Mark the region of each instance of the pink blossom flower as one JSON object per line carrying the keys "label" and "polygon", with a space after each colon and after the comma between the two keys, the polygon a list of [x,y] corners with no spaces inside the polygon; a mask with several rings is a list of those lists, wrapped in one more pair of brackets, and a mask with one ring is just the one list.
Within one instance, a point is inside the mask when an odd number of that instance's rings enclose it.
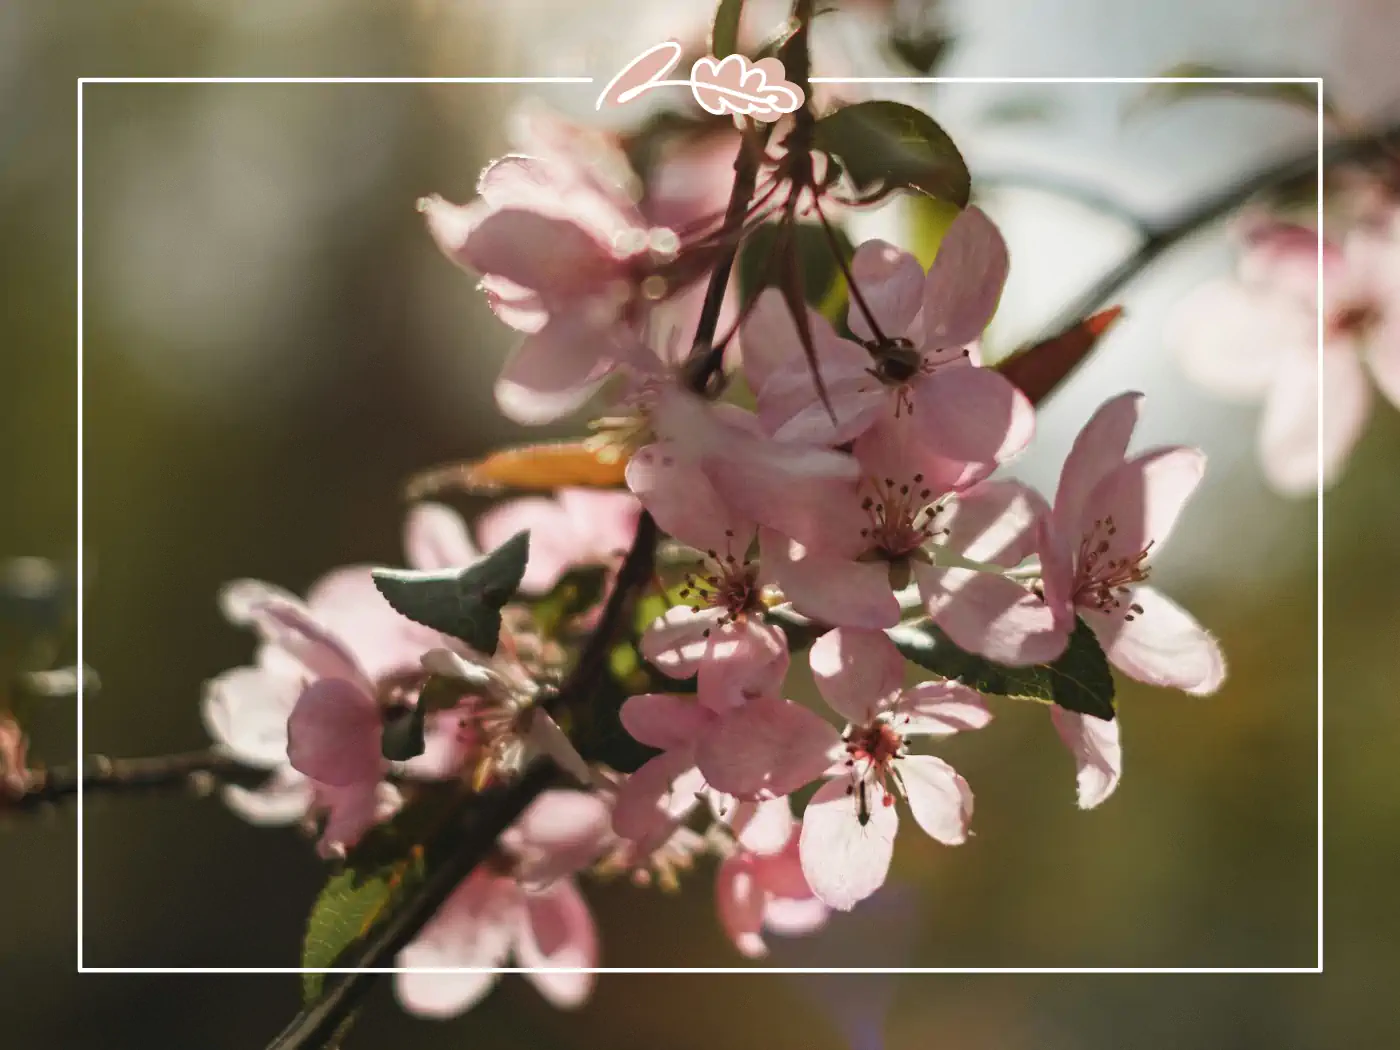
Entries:
{"label": "pink blossom flower", "polygon": [[787,540],[766,536],[764,558],[787,599],[800,613],[829,624],[869,628],[893,627],[901,615],[896,593],[915,582],[926,611],[959,646],[1005,664],[1030,664],[1056,658],[1067,641],[1041,597],[1001,573],[1033,552],[1044,501],[1017,483],[977,481],[982,470],[928,456],[913,435],[910,419],[883,421],[855,439],[854,452],[864,475],[859,482],[755,487],[726,484],[724,495]]}
{"label": "pink blossom flower", "polygon": [[804,812],[799,846],[802,869],[815,895],[832,908],[849,910],[884,884],[899,823],[894,791],[905,799],[916,822],[928,835],[947,845],[963,843],[973,811],[973,795],[966,782],[946,762],[932,756],[908,754],[908,739],[915,736],[941,736],[985,726],[992,717],[978,693],[956,682],[931,681],[904,688],[904,659],[883,632],[841,628],[824,634],[811,648],[810,661],[819,691],[831,708],[848,720],[843,752],[828,771],[829,780],[814,795]]}
{"label": "pink blossom flower", "polygon": [[512,954],[520,966],[538,969],[525,976],[554,1007],[575,1009],[586,1000],[593,986],[593,974],[566,971],[597,966],[597,932],[585,900],[569,875],[595,860],[607,839],[607,805],[599,796],[566,790],[543,793],[501,840],[508,859],[506,869],[480,866],[459,887],[398,957],[398,965],[407,968],[477,969],[485,972],[404,972],[396,975],[396,993],[407,1010],[424,1017],[445,1018],[465,1012],[481,1000],[496,982],[491,969],[505,965]]}
{"label": "pink blossom flower", "polygon": [[792,701],[773,696],[759,696],[721,714],[696,699],[670,694],[642,694],[628,698],[621,710],[622,725],[634,739],[661,752],[632,773],[618,790],[612,825],[618,836],[651,845],[663,841],[699,798],[708,798],[717,813],[726,813],[742,835],[749,830],[755,837],[753,848],[762,848],[757,840],[769,840],[774,814],[753,808],[736,814],[728,812],[733,801],[757,802],[782,798],[818,777],[826,766],[822,756],[837,740],[835,730],[819,716]]}
{"label": "pink blossom flower", "polygon": [[[1329,240],[1321,245],[1324,279],[1322,360],[1318,352],[1318,234],[1314,229],[1274,220],[1253,218],[1237,230],[1243,249],[1235,277],[1203,285],[1183,302],[1169,337],[1188,375],[1203,387],[1232,400],[1265,402],[1258,442],[1260,458],[1269,484],[1286,495],[1302,495],[1316,490],[1320,471],[1326,484],[1335,480],[1364,428],[1372,403],[1367,373],[1392,404],[1400,405],[1400,211],[1394,207],[1373,222],[1354,226],[1340,242]],[[1325,404],[1319,458],[1319,379]]]}
{"label": "pink blossom flower", "polygon": [[572,149],[583,133],[559,121],[535,120],[532,146],[541,147],[544,156],[509,155],[490,164],[478,182],[479,199],[467,205],[450,204],[435,194],[419,202],[433,238],[447,257],[469,271],[483,275],[482,286],[496,315],[527,335],[505,364],[496,386],[497,401],[505,415],[521,423],[547,423],[579,408],[620,361],[635,356],[639,332],[652,304],[688,284],[688,280],[669,281],[657,272],[675,259],[682,245],[671,229],[650,226],[634,202],[635,189],[621,182],[626,166],[615,144],[592,136],[588,153]]}
{"label": "pink blossom flower", "polygon": [[739,952],[749,958],[760,958],[768,953],[762,934],[766,931],[785,936],[797,936],[815,931],[825,924],[830,910],[813,892],[803,872],[798,852],[798,836],[794,829],[778,852],[758,853],[739,847],[721,862],[716,878],[717,909],[721,924]]}
{"label": "pink blossom flower", "polygon": [[[220,604],[229,622],[257,630],[261,641],[254,664],[225,672],[207,683],[201,705],[205,724],[218,745],[250,767],[270,770],[269,781],[255,792],[235,785],[225,789],[225,800],[244,818],[257,823],[286,823],[304,818],[311,809],[329,811],[320,845],[327,853],[352,844],[393,805],[397,793],[379,777],[381,759],[369,757],[371,746],[378,751],[380,698],[410,704],[424,675],[420,657],[431,649],[457,643],[396,613],[374,589],[369,566],[351,566],[330,572],[312,585],[305,602],[273,585],[252,580],[231,582],[220,594]],[[479,557],[459,517],[448,508],[429,504],[414,508],[405,526],[405,548],[413,568],[431,569],[468,565]],[[425,753],[403,764],[406,773],[429,778],[456,775],[478,743],[466,711],[440,711],[425,718]],[[289,724],[304,690],[309,693],[299,721],[298,757],[290,759]],[[347,734],[354,747],[342,757],[336,751],[338,734]]]}
{"label": "pink blossom flower", "polygon": [[[1149,554],[1160,549],[1204,473],[1205,457],[1199,450],[1177,446],[1154,449],[1128,458],[1127,449],[1143,396],[1132,392],[1106,401],[1080,432],[1063,467],[1053,511],[1043,530],[1042,571],[1045,596],[1067,633],[1078,615],[1094,632],[1110,661],[1130,677],[1155,685],[1174,687],[1199,696],[1216,692],[1225,677],[1225,661],[1216,641],[1189,613],[1146,583],[1150,575]],[[1092,808],[1113,792],[1122,773],[1118,723],[1057,709],[1052,711],[1057,731],[1077,760],[1080,806]]]}
{"label": "pink blossom flower", "polygon": [[641,640],[641,653],[656,667],[675,679],[698,676],[697,687],[704,702],[719,710],[742,703],[751,696],[777,692],[786,676],[789,659],[786,638],[780,629],[766,622],[762,590],[766,582],[759,563],[748,556],[757,529],[754,523],[732,512],[699,465],[658,453],[656,446],[647,446],[632,459],[627,470],[628,482],[664,531],[705,554],[702,568],[687,575],[680,597],[692,604],[674,607],[650,626]]}
{"label": "pink blossom flower", "polygon": [[477,521],[477,535],[484,550],[492,551],[522,530],[530,530],[530,552],[520,590],[527,594],[540,595],[549,592],[569,570],[589,565],[613,566],[629,547],[635,533],[641,506],[631,493],[567,488],[559,490],[556,498],[525,497],[501,503],[484,513]]}
{"label": "pink blossom flower", "polygon": [[909,415],[917,425],[916,436],[930,453],[964,463],[1000,463],[1025,448],[1034,430],[1034,410],[1025,396],[997,372],[974,366],[967,347],[979,339],[998,302],[1009,264],[1005,245],[993,223],[974,206],[954,220],[927,275],[914,257],[878,239],[861,244],[852,262],[853,294],[847,320],[858,341],[842,339],[816,311],[808,311],[818,368],[830,399],[831,413],[821,401],[792,318],[779,291],[764,291],[745,323],[745,370],[757,397],[760,418],[775,437],[839,444],[857,437],[880,420]]}

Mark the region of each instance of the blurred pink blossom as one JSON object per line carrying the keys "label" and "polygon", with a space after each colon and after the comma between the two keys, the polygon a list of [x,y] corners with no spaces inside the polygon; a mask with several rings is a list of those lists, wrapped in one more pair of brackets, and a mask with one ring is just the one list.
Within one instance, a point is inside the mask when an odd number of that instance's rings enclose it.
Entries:
{"label": "blurred pink blossom", "polygon": [[[1169,336],[1188,375],[1206,389],[1232,400],[1265,402],[1258,449],[1268,482],[1285,495],[1305,495],[1316,490],[1320,471],[1326,485],[1336,480],[1363,430],[1371,408],[1371,380],[1392,404],[1400,405],[1400,211],[1391,200],[1389,207],[1356,224],[1339,239],[1321,244],[1324,294],[1321,361],[1318,355],[1319,244],[1316,229],[1269,218],[1250,217],[1235,229],[1242,250],[1235,276],[1205,284],[1182,302]],[[1325,403],[1319,460],[1319,377]]]}

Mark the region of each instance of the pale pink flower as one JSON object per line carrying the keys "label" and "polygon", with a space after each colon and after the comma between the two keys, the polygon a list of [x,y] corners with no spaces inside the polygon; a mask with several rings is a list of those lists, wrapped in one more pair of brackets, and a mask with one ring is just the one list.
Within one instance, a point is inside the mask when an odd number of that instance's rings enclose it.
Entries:
{"label": "pale pink flower", "polygon": [[[467,205],[453,205],[435,194],[418,202],[435,242],[454,263],[482,276],[482,286],[494,311],[504,322],[527,334],[503,367],[496,386],[497,402],[506,415],[521,423],[547,423],[579,408],[621,360],[635,356],[638,336],[652,304],[691,281],[669,281],[657,272],[676,258],[681,242],[672,230],[650,226],[636,206],[633,189],[619,181],[618,169],[597,157],[568,151],[578,133],[564,134],[558,121],[538,124],[554,130],[534,137],[546,156],[506,156],[488,166],[478,182],[479,199]],[[592,140],[604,159],[616,158],[616,146]]]}
{"label": "pale pink flower", "polygon": [[1112,663],[1129,676],[1154,685],[1174,687],[1196,695],[1208,695],[1218,689],[1225,676],[1224,659],[1214,638],[1185,611],[1146,583],[1151,571],[1149,556],[1160,550],[1205,472],[1205,456],[1200,450],[1181,446],[1157,448],[1129,457],[1126,450],[1138,417],[1143,395],[1128,392],[1104,403],[1079,434],[1062,468],[1054,509],[1046,525],[1042,567],[1045,597],[1068,630],[1076,613],[1091,627]]}
{"label": "pale pink flower", "polygon": [[760,696],[720,713],[694,698],[670,694],[642,694],[628,698],[621,708],[621,723],[638,742],[661,751],[630,775],[618,790],[612,825],[618,836],[645,844],[660,844],[700,798],[705,798],[743,834],[749,830],[758,840],[769,840],[774,814],[767,811],[753,828],[747,826],[759,816],[758,808],[730,812],[735,801],[753,803],[782,798],[817,778],[826,766],[822,756],[837,740],[836,731],[819,716],[792,701],[773,696]]}
{"label": "pale pink flower", "polygon": [[[1043,527],[1042,572],[1044,594],[1067,634],[1078,616],[1092,629],[1110,661],[1129,676],[1149,684],[1178,688],[1198,696],[1217,691],[1225,676],[1225,660],[1215,639],[1186,611],[1146,583],[1150,575],[1149,555],[1160,549],[1204,473],[1205,457],[1199,450],[1180,446],[1156,448],[1129,458],[1127,448],[1138,417],[1142,395],[1128,392],[1104,403],[1079,434],[1063,466],[1053,511]],[[1090,809],[1112,794],[1122,773],[1118,722],[1054,709],[1055,727],[1075,758],[1079,771],[1080,806]]]}
{"label": "pale pink flower", "polygon": [[[1316,490],[1320,471],[1327,485],[1336,479],[1360,436],[1371,409],[1370,379],[1393,404],[1400,405],[1400,212],[1392,205],[1386,213],[1348,231],[1340,242],[1328,240],[1321,245],[1324,280],[1322,360],[1318,352],[1318,235],[1315,229],[1275,220],[1248,219],[1237,231],[1243,249],[1235,277],[1203,285],[1183,302],[1169,337],[1189,377],[1223,398],[1265,402],[1258,442],[1260,458],[1269,484],[1286,495],[1303,495]],[[1324,407],[1319,461],[1319,378]]]}
{"label": "pale pink flower", "polygon": [[749,958],[758,958],[768,954],[763,935],[765,931],[785,936],[796,936],[813,932],[825,924],[830,910],[813,892],[803,872],[798,852],[798,835],[794,829],[778,852],[762,853],[740,848],[721,861],[716,878],[716,903],[721,924],[739,952]]}
{"label": "pale pink flower", "polygon": [[538,969],[525,976],[553,1006],[569,1009],[583,1005],[594,984],[593,974],[566,971],[594,967],[598,960],[597,932],[586,902],[569,875],[596,860],[607,839],[607,804],[595,795],[569,791],[543,793],[500,840],[509,860],[506,871],[489,865],[478,868],[464,881],[398,957],[399,967],[461,969],[469,972],[409,972],[396,974],[396,994],[409,1013],[441,1019],[467,1011],[484,997],[497,980],[491,969],[506,965],[512,955],[519,966]]}
{"label": "pale pink flower", "polygon": [[815,895],[833,909],[848,910],[883,886],[891,860],[899,820],[895,805],[895,792],[905,799],[916,822],[931,838],[953,846],[964,842],[973,810],[973,795],[965,780],[940,758],[908,754],[908,739],[917,736],[942,736],[987,725],[992,717],[978,693],[954,681],[930,681],[904,688],[904,659],[884,632],[841,628],[824,634],[811,648],[810,661],[819,691],[830,706],[848,721],[843,747],[828,755],[828,780],[811,799],[804,812],[799,846],[802,869]]}
{"label": "pale pink flower", "polygon": [[702,701],[719,710],[742,703],[749,696],[777,692],[785,678],[789,660],[786,638],[779,628],[766,622],[762,591],[766,582],[759,562],[748,557],[757,529],[756,524],[732,512],[698,464],[673,458],[649,445],[634,456],[627,469],[628,482],[662,529],[677,540],[705,553],[703,567],[688,574],[679,598],[689,604],[673,607],[649,626],[641,641],[641,653],[668,676],[683,679],[698,675],[698,691]]}
{"label": "pale pink flower", "polygon": [[909,416],[916,425],[916,437],[929,453],[960,462],[997,464],[1025,448],[1034,431],[1034,410],[1024,395],[1000,373],[974,365],[968,347],[980,338],[997,305],[1008,268],[1007,250],[995,226],[978,208],[970,207],[953,222],[927,275],[914,257],[881,240],[862,243],[852,262],[852,277],[869,311],[869,319],[853,293],[847,321],[858,342],[844,339],[814,310],[809,316],[818,369],[829,396],[830,410],[822,403],[791,314],[777,289],[763,292],[745,323],[745,371],[756,394],[760,418],[775,437],[837,444],[851,440],[886,418]]}
{"label": "pale pink flower", "polygon": [[925,610],[958,646],[1005,664],[1030,664],[1056,658],[1066,645],[1053,614],[1039,596],[1002,573],[1034,551],[1044,504],[1040,497],[1017,483],[977,481],[982,471],[927,455],[913,433],[912,420],[890,420],[877,424],[854,441],[854,453],[864,472],[860,482],[795,485],[725,486],[724,495],[784,538],[765,536],[764,558],[786,597],[798,612],[828,624],[869,628],[892,627],[902,615],[896,593],[915,583]]}
{"label": "pale pink flower", "polygon": [[[289,823],[305,818],[311,810],[328,810],[330,818],[321,839],[323,852],[350,845],[393,804],[396,792],[369,769],[368,746],[378,747],[379,724],[371,725],[367,714],[380,711],[380,697],[410,704],[423,677],[422,654],[452,641],[397,614],[374,588],[368,565],[335,569],[312,585],[305,602],[276,586],[251,579],[228,584],[220,594],[220,606],[230,623],[255,629],[262,638],[254,664],[225,672],[207,683],[202,700],[203,719],[216,744],[246,765],[271,771],[268,781],[256,791],[231,784],[224,791],[226,802],[244,818],[257,823]],[[459,517],[448,508],[425,503],[412,511],[405,526],[405,548],[413,568],[434,569],[468,565],[479,557]],[[289,759],[288,724],[306,687],[315,687],[302,714],[314,710],[330,712],[327,734],[349,730],[356,748],[343,759],[329,756],[334,783],[309,780]],[[425,753],[403,764],[406,773],[426,777],[454,776],[478,742],[464,711],[441,711],[425,719]],[[320,768],[322,756],[314,730],[297,764]]]}
{"label": "pale pink flower", "polygon": [[569,570],[590,565],[614,566],[632,543],[641,509],[637,499],[630,493],[567,488],[559,490],[555,498],[528,496],[500,503],[477,518],[476,532],[483,549],[490,552],[524,529],[530,532],[529,558],[521,584],[522,592],[537,596],[549,592]]}

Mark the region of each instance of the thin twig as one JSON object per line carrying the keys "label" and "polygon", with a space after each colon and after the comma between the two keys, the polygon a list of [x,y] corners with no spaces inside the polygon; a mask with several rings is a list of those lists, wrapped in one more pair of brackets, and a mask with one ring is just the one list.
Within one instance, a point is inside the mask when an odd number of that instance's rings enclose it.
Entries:
{"label": "thin twig", "polygon": [[80,786],[85,793],[108,793],[187,786],[202,776],[225,779],[248,771],[230,756],[211,749],[192,752],[148,757],[113,759],[95,755],[84,760],[80,777],[77,763],[38,769],[31,772],[28,786],[21,796],[8,800],[0,797],[0,807],[7,805],[26,809],[50,802],[57,802],[76,795]]}

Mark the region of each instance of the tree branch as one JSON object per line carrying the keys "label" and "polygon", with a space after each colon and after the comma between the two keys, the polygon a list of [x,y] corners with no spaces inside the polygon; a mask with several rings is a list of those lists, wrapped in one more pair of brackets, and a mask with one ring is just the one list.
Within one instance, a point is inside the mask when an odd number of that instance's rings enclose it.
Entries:
{"label": "tree branch", "polygon": [[224,779],[248,771],[232,757],[211,749],[152,757],[112,759],[97,754],[84,760],[81,778],[75,763],[30,771],[28,787],[16,798],[0,799],[0,806],[10,805],[20,809],[35,808],[44,803],[58,802],[77,794],[80,782],[83,791],[90,793],[109,793],[188,786],[202,776]]}
{"label": "tree branch", "polygon": [[[1159,223],[1134,218],[1144,235],[1136,251],[1103,275],[1062,311],[1047,329],[1047,338],[1071,326],[1107,302],[1166,251],[1184,239],[1239,209],[1262,191],[1311,179],[1316,170],[1318,153],[1313,148],[1261,168],[1170,220]],[[1374,160],[1393,150],[1400,139],[1400,124],[1393,124],[1370,135],[1347,139],[1324,149],[1325,166]],[[1053,190],[1095,206],[1099,198],[1096,191],[1072,192],[1063,183]],[[1123,216],[1127,210],[1119,208],[1114,213]]]}

